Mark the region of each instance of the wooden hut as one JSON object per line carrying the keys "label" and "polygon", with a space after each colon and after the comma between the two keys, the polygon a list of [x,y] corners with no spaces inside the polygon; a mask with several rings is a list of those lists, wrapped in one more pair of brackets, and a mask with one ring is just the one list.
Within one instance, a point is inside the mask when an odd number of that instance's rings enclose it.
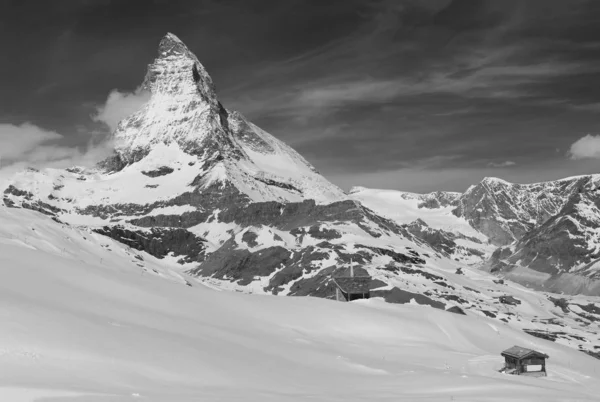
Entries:
{"label": "wooden hut", "polygon": [[520,375],[547,376],[546,369],[545,360],[550,357],[544,353],[518,346],[514,346],[502,352],[501,355],[505,357],[505,367],[504,372],[511,374]]}
{"label": "wooden hut", "polygon": [[354,269],[351,265],[350,272],[350,276],[333,277],[333,282],[336,288],[336,301],[350,301],[358,299],[368,299],[370,296],[370,290],[371,276],[354,276]]}

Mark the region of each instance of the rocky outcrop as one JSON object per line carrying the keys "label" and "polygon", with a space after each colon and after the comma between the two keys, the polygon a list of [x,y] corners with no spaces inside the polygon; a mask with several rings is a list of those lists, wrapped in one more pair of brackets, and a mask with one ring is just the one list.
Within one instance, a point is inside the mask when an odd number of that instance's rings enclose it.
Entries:
{"label": "rocky outcrop", "polygon": [[530,184],[515,184],[494,178],[486,178],[478,184],[469,188],[457,201],[457,206],[453,212],[456,216],[465,218],[471,225],[489,238],[493,244],[500,246],[506,245],[521,239],[524,235],[545,222],[560,211],[569,198],[583,188],[591,186],[594,180],[594,176],[583,176],[574,178],[542,183]]}
{"label": "rocky outcrop", "polygon": [[158,258],[163,258],[170,254],[180,257],[180,262],[202,262],[205,257],[205,240],[184,229],[166,228],[155,228],[147,230],[134,230],[119,226],[105,226],[105,227],[94,229],[94,232],[107,236],[138,250],[142,250]]}
{"label": "rocky outcrop", "polygon": [[[600,288],[600,271],[595,267],[600,257],[598,250],[600,246],[600,238],[596,229],[600,226],[600,194],[593,188],[585,187],[571,195],[559,212],[524,235],[520,240],[510,247],[500,248],[491,256],[490,265],[493,272],[508,274],[521,266],[551,276],[539,282],[538,285],[577,292],[588,293]],[[565,286],[564,279],[568,277],[572,286]],[[583,277],[579,282],[571,276],[575,274]],[[559,283],[563,283],[560,287],[556,287]]]}
{"label": "rocky outcrop", "polygon": [[371,297],[381,297],[387,302],[391,303],[404,304],[409,303],[414,300],[417,303],[423,305],[428,305],[435,308],[440,309],[445,309],[445,304],[441,302],[432,299],[425,295],[409,292],[395,287],[390,290],[376,290],[371,293]]}
{"label": "rocky outcrop", "polygon": [[167,175],[173,172],[174,170],[173,168],[166,166],[162,166],[157,169],[149,171],[142,171],[141,173],[149,177],[157,177]]}

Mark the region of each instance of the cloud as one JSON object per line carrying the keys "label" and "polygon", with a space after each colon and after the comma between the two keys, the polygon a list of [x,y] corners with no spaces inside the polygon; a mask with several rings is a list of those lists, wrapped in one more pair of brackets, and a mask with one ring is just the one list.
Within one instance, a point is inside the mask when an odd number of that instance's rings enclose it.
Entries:
{"label": "cloud", "polygon": [[580,104],[574,105],[570,105],[570,107],[574,110],[590,112],[600,112],[600,102],[596,102],[594,103]]}
{"label": "cloud", "polygon": [[141,108],[150,98],[151,94],[147,91],[138,88],[133,92],[129,93],[125,92],[121,92],[114,88],[109,94],[105,104],[97,108],[97,113],[91,118],[95,121],[104,123],[113,131],[115,131],[120,121],[141,109]]}
{"label": "cloud", "polygon": [[379,81],[375,80],[347,82],[335,84],[321,88],[317,87],[304,90],[300,94],[297,102],[302,105],[309,105],[314,107],[329,106],[353,102],[371,102],[386,101],[392,99],[398,95],[399,90],[399,86],[397,82],[384,80]]}
{"label": "cloud", "polygon": [[488,167],[495,168],[505,168],[513,166],[517,165],[516,164],[514,161],[506,160],[508,161],[498,162],[491,162],[487,164]]}
{"label": "cloud", "polygon": [[[5,169],[10,166],[12,170],[26,166],[62,168],[75,165],[84,166],[92,166],[110,155],[114,149],[113,141],[105,130],[98,131],[90,130],[80,127],[78,129],[79,134],[89,134],[90,138],[87,144],[71,145],[65,145],[67,138],[63,135],[54,131],[42,128],[29,122],[18,125],[10,124],[0,124],[0,169]],[[120,120],[139,110],[143,104],[147,102],[150,96],[149,92],[138,89],[131,93],[114,90],[110,92],[104,105],[97,107],[97,112],[91,119],[105,124],[114,132]]]}
{"label": "cloud", "polygon": [[100,160],[109,156],[114,148],[110,139],[102,136],[93,136],[85,146],[79,147],[59,144],[65,137],[54,131],[44,129],[28,122],[20,125],[6,124],[0,124],[0,169],[4,170],[9,167],[11,171],[21,169],[27,166],[46,167],[66,167],[75,165],[86,166],[92,166]]}
{"label": "cloud", "polygon": [[0,124],[0,158],[9,161],[13,161],[18,160],[41,144],[54,140],[58,140],[64,137],[53,131],[43,129],[30,123],[24,123],[20,125],[6,124]]}
{"label": "cloud", "polygon": [[575,160],[580,159],[586,159],[591,158],[596,159],[600,159],[600,135],[593,135],[589,134],[576,141],[571,145],[570,149],[567,154],[568,157]]}

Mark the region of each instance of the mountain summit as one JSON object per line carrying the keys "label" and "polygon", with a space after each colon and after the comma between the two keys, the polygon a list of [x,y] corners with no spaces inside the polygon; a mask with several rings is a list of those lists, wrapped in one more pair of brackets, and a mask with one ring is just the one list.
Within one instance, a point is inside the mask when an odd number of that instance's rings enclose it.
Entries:
{"label": "mountain summit", "polygon": [[110,171],[119,171],[146,158],[152,164],[169,165],[181,159],[180,151],[193,159],[183,169],[196,172],[194,183],[203,186],[218,182],[225,183],[255,201],[299,201],[308,197],[322,203],[345,199],[343,192],[318,174],[314,168],[294,150],[248,121],[240,113],[227,110],[218,100],[214,83],[204,67],[179,38],[169,33],[160,41],[157,58],[148,67],[147,73],[141,88],[150,94],[148,102],[137,112],[121,121],[113,135],[116,145],[116,155],[103,165]]}

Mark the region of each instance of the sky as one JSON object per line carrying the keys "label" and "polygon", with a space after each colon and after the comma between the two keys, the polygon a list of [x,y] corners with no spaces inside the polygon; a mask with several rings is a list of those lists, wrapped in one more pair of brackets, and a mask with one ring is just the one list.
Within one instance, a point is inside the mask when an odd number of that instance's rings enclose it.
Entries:
{"label": "sky", "polygon": [[488,175],[523,184],[600,171],[600,45],[600,2],[593,0],[405,0],[203,0],[199,1],[133,0],[67,0],[59,1],[5,0],[0,3],[0,45],[4,52],[0,69],[0,157],[4,168],[12,163],[50,165],[58,161],[87,162],[100,158],[108,151],[101,147],[114,124],[102,118],[102,113],[115,97],[125,98],[142,83],[147,65],[155,58],[159,41],[168,31],[177,35],[197,56],[215,81],[219,98],[226,108],[242,112],[248,119],[296,149],[326,177],[346,190],[356,185],[421,192],[440,190],[462,191]]}

